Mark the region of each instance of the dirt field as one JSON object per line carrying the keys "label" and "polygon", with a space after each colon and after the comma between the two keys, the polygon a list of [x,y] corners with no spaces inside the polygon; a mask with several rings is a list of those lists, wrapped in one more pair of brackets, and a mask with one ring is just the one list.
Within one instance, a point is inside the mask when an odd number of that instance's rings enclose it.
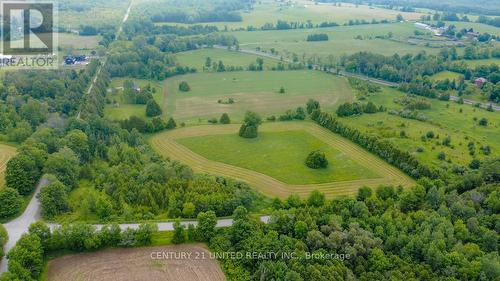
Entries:
{"label": "dirt field", "polygon": [[217,261],[209,258],[209,252],[200,246],[192,245],[180,245],[176,246],[152,247],[132,249],[114,249],[82,254],[66,256],[50,261],[48,266],[47,281],[140,281],[144,280],[151,281],[225,281],[225,277]]}
{"label": "dirt field", "polygon": [[6,167],[7,163],[10,159],[12,157],[16,154],[16,149],[10,146],[0,144],[0,187],[1,187],[5,184],[4,174]]}
{"label": "dirt field", "polygon": [[313,123],[307,122],[278,122],[274,123],[266,123],[258,129],[262,132],[268,131],[272,132],[292,130],[304,130],[327,144],[348,155],[357,162],[369,168],[377,174],[382,176],[378,178],[344,181],[338,181],[329,183],[298,185],[287,184],[267,175],[251,170],[210,160],[199,155],[178,143],[175,139],[198,136],[236,133],[240,125],[236,124],[212,126],[208,125],[183,128],[158,134],[152,137],[150,141],[154,149],[165,156],[182,162],[193,168],[195,172],[223,175],[246,182],[260,192],[267,196],[285,198],[292,194],[297,194],[302,197],[306,197],[314,190],[318,190],[324,193],[329,198],[340,196],[356,194],[359,188],[363,186],[374,187],[385,184],[401,185],[405,187],[410,187],[415,183],[412,179],[396,168],[351,142]]}

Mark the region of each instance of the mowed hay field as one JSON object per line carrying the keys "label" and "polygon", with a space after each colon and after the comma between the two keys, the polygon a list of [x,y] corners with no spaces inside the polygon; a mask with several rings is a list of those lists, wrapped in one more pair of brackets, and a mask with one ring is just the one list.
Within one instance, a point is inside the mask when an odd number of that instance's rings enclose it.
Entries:
{"label": "mowed hay field", "polygon": [[0,144],[0,188],[2,188],[5,182],[5,172],[7,164],[8,161],[16,154],[16,150],[14,147],[2,144]]}
{"label": "mowed hay field", "polygon": [[[222,125],[210,125],[189,127],[166,132],[155,135],[149,140],[153,148],[163,155],[182,162],[190,166],[197,172],[223,175],[246,182],[258,191],[267,196],[285,198],[292,194],[297,194],[303,197],[308,196],[312,190],[318,190],[324,193],[328,197],[347,195],[354,195],[360,187],[365,186],[376,187],[383,184],[391,184],[409,187],[415,184],[413,180],[394,167],[349,141],[311,122],[278,122],[264,124],[258,129],[263,139],[275,133],[284,134],[278,140],[262,141],[263,145],[270,144],[275,147],[264,147],[260,150],[251,145],[240,149],[228,145],[234,145],[234,140],[227,139],[226,135],[235,135],[238,131],[240,124]],[[205,150],[202,137],[209,137],[209,142],[213,142],[212,136],[221,136],[221,141],[218,148],[212,148],[224,155],[216,157],[233,157],[220,151],[227,149],[233,153],[241,153],[241,158],[247,161],[264,161],[255,157],[263,157],[278,166],[267,172],[257,167],[260,163],[244,163],[239,166],[227,164],[203,157],[181,144],[190,138],[198,137],[201,143],[196,150]],[[339,174],[327,177],[316,171],[303,171],[309,168],[299,167],[304,164],[305,156],[296,157],[297,151],[302,153],[309,152],[318,148],[324,148],[332,161],[332,172],[336,174],[335,165],[339,166]],[[273,172],[276,177],[281,177],[295,173],[303,173],[304,178],[311,182],[315,180],[323,183],[309,184],[288,184],[268,174]],[[296,142],[286,136],[291,132],[302,132],[313,137],[309,148],[303,144],[297,148]],[[288,179],[297,182],[301,180],[296,176]],[[361,169],[349,174],[346,169]],[[289,155],[287,155],[286,145],[291,146]],[[345,158],[348,163],[339,163]],[[350,177],[352,180],[342,180],[343,175],[345,179]],[[299,163],[287,163],[290,161],[299,161]],[[289,171],[277,171],[281,168]],[[323,182],[328,178],[332,182]],[[315,146],[314,142],[318,142],[319,146]],[[274,148],[278,151],[271,153]],[[236,145],[243,145],[240,141]],[[206,155],[214,158],[214,155]],[[262,155],[267,153],[272,155]],[[259,142],[258,137],[255,141]],[[325,146],[329,147],[330,151]]]}
{"label": "mowed hay field", "polygon": [[[204,69],[207,56],[211,59],[212,63],[217,63],[220,61],[222,61],[226,68],[231,66],[236,67],[240,67],[247,68],[251,63],[255,63],[257,58],[259,58],[259,56],[247,54],[240,53],[240,52],[224,50],[220,49],[211,49],[202,49],[180,53],[176,55],[177,62],[183,66],[187,66],[191,68],[195,68],[199,71]],[[277,61],[270,59],[264,59],[264,69],[268,70],[277,65]]]}
{"label": "mowed hay field", "polygon": [[[181,245],[175,246],[152,247],[129,249],[113,249],[89,253],[65,256],[48,262],[47,281],[113,281],[117,280],[124,281],[151,280],[158,281],[177,281],[181,280],[198,281],[224,281],[225,277],[217,261],[210,258],[210,253],[199,245]],[[182,253],[191,258],[179,258]],[[170,258],[161,258],[167,255],[175,255]]]}
{"label": "mowed hay field", "polygon": [[[308,99],[312,98],[318,100],[324,109],[332,109],[341,103],[353,100],[354,96],[346,79],[317,71],[265,71],[261,72],[234,72],[212,73],[200,73],[170,78],[165,81],[166,96],[164,112],[178,120],[188,123],[205,123],[208,118],[219,118],[222,113],[228,113],[232,121],[241,121],[246,111],[250,110],[258,112],[264,117],[282,114],[289,109],[294,109],[300,106],[305,106]],[[187,81],[191,88],[190,92],[181,92],[178,88],[181,81]],[[220,104],[218,100],[226,101],[230,98],[234,99],[234,104]],[[285,93],[279,93],[281,87],[285,87]]]}

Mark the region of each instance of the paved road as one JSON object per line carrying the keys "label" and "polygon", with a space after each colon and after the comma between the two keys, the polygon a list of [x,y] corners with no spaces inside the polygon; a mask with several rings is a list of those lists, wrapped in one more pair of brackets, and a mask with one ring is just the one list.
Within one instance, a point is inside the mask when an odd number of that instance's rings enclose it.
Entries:
{"label": "paved road", "polygon": [[[3,225],[7,231],[9,238],[7,242],[4,247],[4,252],[6,253],[12,249],[24,233],[28,232],[28,226],[40,219],[40,203],[37,197],[42,187],[47,185],[48,181],[43,177],[39,182],[37,186],[34,194],[31,200],[25,210],[23,214],[17,218]],[[7,271],[7,261],[4,255],[0,264],[0,273]]]}
{"label": "paved road", "polygon": [[[397,83],[391,82],[362,75],[344,71],[342,70],[337,71],[334,67],[326,70],[326,72],[333,73],[344,76],[349,77],[357,78],[363,80],[372,82],[384,86],[393,87],[397,87],[400,85]],[[293,61],[289,59],[283,58],[279,56],[255,50],[239,49],[237,52],[254,55],[281,61],[288,63],[293,63]],[[500,106],[490,103],[480,103],[482,108],[487,108],[491,105],[495,111],[500,111]],[[475,105],[479,103],[476,101],[464,99],[464,104],[471,105]],[[457,96],[450,96],[450,101],[457,101],[461,98]],[[313,65],[313,68],[317,70],[324,70],[318,65]],[[227,49],[227,47],[215,45],[214,48],[221,49]]]}

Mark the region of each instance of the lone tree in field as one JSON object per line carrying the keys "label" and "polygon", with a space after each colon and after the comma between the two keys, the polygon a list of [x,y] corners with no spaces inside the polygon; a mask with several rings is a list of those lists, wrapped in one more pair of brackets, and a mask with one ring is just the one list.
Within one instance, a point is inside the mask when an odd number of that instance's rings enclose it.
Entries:
{"label": "lone tree in field", "polygon": [[315,169],[326,168],[328,165],[328,161],[324,153],[320,151],[313,151],[307,156],[305,164],[310,168]]}
{"label": "lone tree in field", "polygon": [[223,113],[221,117],[220,118],[219,123],[224,124],[230,124],[230,122],[231,122],[229,117],[227,113]]}
{"label": "lone tree in field", "polygon": [[256,138],[258,135],[258,127],[262,122],[261,118],[256,112],[247,111],[244,120],[244,122],[240,128],[239,132],[239,136],[245,138]]}
{"label": "lone tree in field", "polygon": [[179,85],[179,91],[186,92],[190,91],[191,89],[189,85],[186,81],[182,81]]}
{"label": "lone tree in field", "polygon": [[282,86],[281,85],[279,92],[280,94],[284,94],[286,91],[284,87]]}
{"label": "lone tree in field", "polygon": [[149,117],[153,117],[158,116],[162,114],[162,111],[160,107],[156,101],[152,99],[151,99],[147,102],[146,109],[146,116]]}
{"label": "lone tree in field", "polygon": [[308,114],[313,114],[311,113],[315,110],[319,110],[320,109],[320,105],[318,101],[313,99],[309,99],[306,105],[306,109]]}

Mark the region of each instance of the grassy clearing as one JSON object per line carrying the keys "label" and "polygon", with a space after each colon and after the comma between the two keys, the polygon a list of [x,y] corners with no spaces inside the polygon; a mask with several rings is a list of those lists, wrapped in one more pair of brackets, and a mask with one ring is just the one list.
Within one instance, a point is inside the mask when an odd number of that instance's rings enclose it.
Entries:
{"label": "grassy clearing", "polygon": [[430,79],[434,80],[435,81],[439,81],[447,79],[451,80],[455,80],[457,83],[463,75],[455,72],[447,71],[442,71],[430,77]]}
{"label": "grassy clearing", "polygon": [[490,59],[472,60],[463,60],[466,64],[472,67],[476,67],[480,65],[488,65],[495,64],[500,66],[500,59],[492,58],[494,59]]}
{"label": "grassy clearing", "polygon": [[16,148],[7,145],[1,144],[0,145],[0,189],[5,183],[5,171],[7,164],[7,163],[16,153]]}
{"label": "grassy clearing", "polygon": [[[237,67],[248,67],[251,63],[255,63],[257,58],[259,58],[259,56],[252,55],[239,53],[234,51],[230,51],[218,49],[201,49],[192,51],[180,53],[176,56],[177,60],[180,65],[195,68],[199,71],[203,70],[204,68],[207,57],[211,58],[212,62],[217,62],[222,61],[226,67],[232,66]],[[278,64],[275,60],[265,59],[264,62],[264,69],[270,69]]]}
{"label": "grassy clearing", "polygon": [[[241,120],[244,114],[248,110],[256,111],[265,117],[274,114],[281,114],[290,109],[294,109],[299,106],[304,106],[309,98],[318,99],[325,108],[333,109],[338,103],[353,100],[353,94],[346,79],[315,71],[265,71],[263,72],[236,72],[214,73],[202,73],[176,77],[166,80],[167,99],[165,112],[177,119],[190,123],[206,123],[206,119],[215,117],[219,118],[222,113],[227,112],[234,123]],[[177,87],[181,81],[187,81],[191,88],[191,92],[180,92]],[[219,104],[218,100],[225,101],[233,97],[235,104]],[[282,86],[286,89],[284,94],[279,93]]]}
{"label": "grassy clearing", "polygon": [[[286,131],[282,132],[262,132],[257,139],[243,139],[236,134],[195,137],[178,139],[179,143],[196,153],[208,159],[256,171],[270,176],[287,184],[311,184],[374,178],[382,176],[374,173],[354,161],[347,155],[321,141],[304,131]],[[308,154],[316,149],[325,153],[330,164],[326,169],[313,170],[307,167],[304,162]]]}
{"label": "grassy clearing", "polygon": [[[431,104],[431,109],[420,111],[429,119],[425,122],[401,118],[394,115],[389,115],[387,112],[341,119],[345,122],[359,129],[382,137],[390,141],[400,148],[412,152],[419,159],[430,165],[438,167],[451,164],[446,161],[438,160],[438,154],[442,151],[453,164],[468,165],[474,157],[482,159],[486,156],[478,149],[484,145],[489,145],[491,149],[491,156],[500,156],[500,115],[496,112],[491,112],[468,105],[461,105],[454,102],[447,102],[431,99],[427,99]],[[394,98],[405,95],[395,89],[383,88],[383,92],[367,98],[378,105],[383,105],[389,109],[401,109],[401,106],[393,102]],[[422,141],[421,136],[432,130],[437,135],[435,139]],[[475,156],[469,155],[468,142],[473,142],[475,147]],[[441,144],[446,135],[451,137],[451,147],[445,146]],[[486,117],[489,123],[486,127],[478,125],[478,120]],[[405,131],[407,137],[401,138],[400,131]],[[419,147],[423,148],[423,152],[416,152]]]}
{"label": "grassy clearing", "polygon": [[[115,78],[111,80],[110,91],[109,93],[108,91],[107,98],[109,102],[105,107],[105,115],[109,118],[113,120],[121,120],[129,118],[131,116],[136,116],[146,118],[146,105],[128,104],[125,103],[123,97],[123,82],[129,78]],[[163,84],[160,82],[138,79],[134,79],[130,78],[131,81],[132,79],[139,87],[143,88],[150,83],[153,88],[156,88],[156,93],[153,94],[153,98],[160,104],[162,104],[164,100],[163,89]]]}
{"label": "grassy clearing", "polygon": [[[406,187],[411,186],[415,183],[399,170],[347,140],[321,127],[309,122],[279,122],[275,123],[266,123],[259,128],[263,139],[257,151],[254,144],[250,143],[238,150],[236,146],[244,144],[227,136],[237,133],[239,125],[199,126],[174,130],[155,135],[150,139],[150,143],[159,153],[172,159],[179,160],[189,165],[197,172],[223,175],[247,182],[255,189],[270,197],[279,197],[284,198],[292,194],[297,194],[303,197],[308,196],[311,191],[316,189],[325,193],[329,197],[352,195],[362,186],[375,187],[382,184],[400,184]],[[220,150],[215,147],[221,147],[220,152],[222,156],[213,155],[210,157],[224,157],[233,161],[239,161],[239,165],[261,170],[259,163],[262,159],[252,158],[260,151],[274,155],[264,158],[272,161],[284,169],[298,169],[301,176],[311,177],[318,176],[326,176],[303,170],[298,166],[303,163],[304,159],[298,155],[314,147],[314,143],[320,146],[326,144],[332,152],[337,151],[341,153],[336,156],[344,157],[370,171],[372,175],[380,175],[376,178],[367,178],[370,174],[364,174],[364,179],[339,181],[314,184],[288,184],[263,173],[246,168],[215,161],[198,154],[181,144],[187,138],[202,137],[207,138],[209,142],[214,142],[214,135],[226,145],[217,144],[213,149]],[[204,150],[199,153],[208,153],[206,141],[200,138],[198,143],[191,139],[192,145]],[[240,161],[228,153],[222,152],[228,144],[230,149],[246,160]],[[285,177],[287,172],[291,177],[293,171],[279,171],[274,167],[274,176]],[[293,134],[299,134],[304,132],[310,136],[300,136],[301,140],[290,139]],[[279,146],[290,147],[290,155]],[[288,163],[286,161],[300,161],[300,164]],[[308,137],[313,146],[309,147],[307,143]],[[334,173],[341,171],[332,166]],[[327,176],[340,178],[339,174]],[[270,136],[270,140],[265,140],[268,136]],[[295,177],[296,182],[301,180]],[[320,182],[317,177],[315,182]],[[283,161],[278,157],[284,157]]]}
{"label": "grassy clearing", "polygon": [[[362,51],[378,53],[385,55],[416,53],[420,52],[424,50],[429,53],[437,53],[440,49],[404,43],[409,37],[414,35],[415,26],[411,23],[395,23],[391,24],[387,24],[348,26],[342,26],[330,28],[290,30],[278,31],[230,32],[238,38],[241,47],[245,49],[254,49],[258,47],[265,50],[275,49],[282,55],[290,58],[292,53],[299,55],[305,54],[309,56],[315,55],[324,58],[331,55],[337,58],[346,54],[351,54]],[[315,42],[306,42],[307,34],[324,33],[329,35],[329,41]],[[376,39],[375,36],[387,36],[391,32],[393,36],[393,40],[387,39]],[[354,38],[361,36],[363,40]]]}
{"label": "grassy clearing", "polygon": [[65,48],[69,47],[78,50],[91,50],[95,49],[98,45],[99,41],[101,40],[101,36],[80,36],[75,34],[63,33],[59,33],[58,35],[59,47]]}

